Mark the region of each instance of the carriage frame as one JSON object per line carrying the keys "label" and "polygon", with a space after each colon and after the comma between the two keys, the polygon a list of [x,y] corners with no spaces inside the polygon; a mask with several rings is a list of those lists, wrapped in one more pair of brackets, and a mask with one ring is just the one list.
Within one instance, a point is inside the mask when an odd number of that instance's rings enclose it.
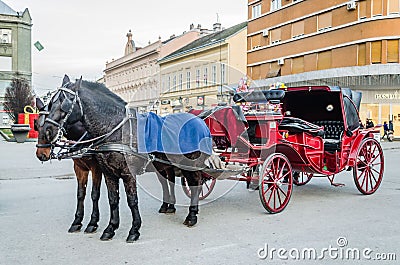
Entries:
{"label": "carriage frame", "polygon": [[[215,152],[226,165],[243,165],[247,170],[240,175],[222,178],[247,182],[247,188],[258,189],[262,204],[269,213],[279,213],[288,205],[293,189],[293,184],[300,186],[306,184],[315,176],[326,176],[332,185],[339,186],[343,184],[333,182],[335,175],[345,170],[353,170],[353,176],[357,189],[363,194],[373,194],[378,188],[383,178],[384,166],[384,158],[382,149],[378,139],[379,127],[364,129],[358,114],[361,98],[360,93],[334,86],[302,86],[275,90],[244,92],[235,94],[233,98],[235,105],[217,108],[209,112],[191,111],[203,119],[211,131]],[[215,184],[215,180],[221,178],[205,171],[203,175],[204,183],[200,199],[206,198],[211,192]],[[183,190],[189,195],[186,185]],[[185,184],[183,177],[181,184]]]}

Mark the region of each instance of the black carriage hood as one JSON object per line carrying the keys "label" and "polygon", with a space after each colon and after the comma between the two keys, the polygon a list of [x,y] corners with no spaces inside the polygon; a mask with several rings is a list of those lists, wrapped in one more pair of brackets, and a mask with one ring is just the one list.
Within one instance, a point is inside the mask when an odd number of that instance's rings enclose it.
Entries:
{"label": "black carriage hood", "polygon": [[355,91],[350,90],[352,89],[346,88],[342,88],[343,99],[344,105],[344,109],[346,118],[347,128],[351,130],[352,131],[359,127],[360,125],[360,121],[358,112],[359,112],[361,102],[362,94],[361,92]]}

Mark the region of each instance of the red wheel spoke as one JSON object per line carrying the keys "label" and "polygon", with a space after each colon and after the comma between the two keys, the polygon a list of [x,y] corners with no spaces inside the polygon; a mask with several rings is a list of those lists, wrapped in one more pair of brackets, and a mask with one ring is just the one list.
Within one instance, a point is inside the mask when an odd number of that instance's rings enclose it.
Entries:
{"label": "red wheel spoke", "polygon": [[287,193],[283,190],[281,189],[283,188],[279,187],[278,188],[282,193],[285,197],[286,198],[287,197]]}
{"label": "red wheel spoke", "polygon": [[267,203],[269,206],[271,203],[272,195],[274,195],[274,190],[273,188],[269,196]]}
{"label": "red wheel spoke", "polygon": [[263,192],[264,197],[266,193],[273,188],[273,185],[271,185],[264,191]]}
{"label": "red wheel spoke", "polygon": [[282,204],[282,202],[279,191],[280,189],[280,188],[279,186],[277,190],[276,188],[277,192],[277,193],[279,201],[279,206],[283,205]]}
{"label": "red wheel spoke", "polygon": [[[372,172],[370,172],[370,178],[369,176],[370,183],[370,187],[372,191],[374,188],[373,179],[375,179],[375,177],[374,177]],[[375,182],[376,184],[376,181]]]}
{"label": "red wheel spoke", "polygon": [[366,174],[366,170],[363,170],[360,174],[357,179],[359,183],[361,177],[362,177],[363,174]]}

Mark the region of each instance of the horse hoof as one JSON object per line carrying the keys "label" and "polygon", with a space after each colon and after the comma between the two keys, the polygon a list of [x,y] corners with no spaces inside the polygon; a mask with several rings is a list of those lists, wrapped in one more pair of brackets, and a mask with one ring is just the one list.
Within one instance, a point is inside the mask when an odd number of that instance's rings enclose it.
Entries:
{"label": "horse hoof", "polygon": [[114,232],[104,232],[100,238],[101,241],[108,241],[112,239],[115,234]]}
{"label": "horse hoof", "polygon": [[163,207],[161,207],[158,212],[161,213],[166,213],[168,209]]}
{"label": "horse hoof", "polygon": [[126,240],[127,243],[132,243],[138,240],[140,235],[140,234],[138,231],[137,233],[131,234],[129,234]]}
{"label": "horse hoof", "polygon": [[68,231],[70,233],[80,232],[82,225],[71,225],[71,226]]}
{"label": "horse hoof", "polygon": [[160,208],[159,211],[159,213],[166,213],[168,208],[168,203],[163,203]]}
{"label": "horse hoof", "polygon": [[197,216],[195,216],[188,218],[188,216],[185,220],[183,224],[189,227],[193,227],[197,222]]}
{"label": "horse hoof", "polygon": [[176,208],[168,208],[165,213],[168,214],[175,214],[176,210]]}
{"label": "horse hoof", "polygon": [[88,225],[84,232],[85,233],[95,233],[97,230],[98,226],[96,225]]}

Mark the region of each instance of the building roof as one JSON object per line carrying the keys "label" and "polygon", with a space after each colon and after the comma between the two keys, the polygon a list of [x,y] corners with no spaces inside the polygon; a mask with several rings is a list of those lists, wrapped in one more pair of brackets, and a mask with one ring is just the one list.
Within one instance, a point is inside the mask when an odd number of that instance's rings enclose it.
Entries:
{"label": "building roof", "polygon": [[247,22],[243,22],[241,23],[231,27],[205,36],[196,40],[181,48],[169,55],[165,57],[160,59],[160,61],[168,60],[169,59],[179,55],[187,53],[193,50],[199,49],[208,46],[213,45],[217,43],[220,43],[243,29],[247,26]]}
{"label": "building roof", "polygon": [[16,16],[19,14],[15,11],[2,1],[0,1],[0,14],[5,15],[11,15]]}

